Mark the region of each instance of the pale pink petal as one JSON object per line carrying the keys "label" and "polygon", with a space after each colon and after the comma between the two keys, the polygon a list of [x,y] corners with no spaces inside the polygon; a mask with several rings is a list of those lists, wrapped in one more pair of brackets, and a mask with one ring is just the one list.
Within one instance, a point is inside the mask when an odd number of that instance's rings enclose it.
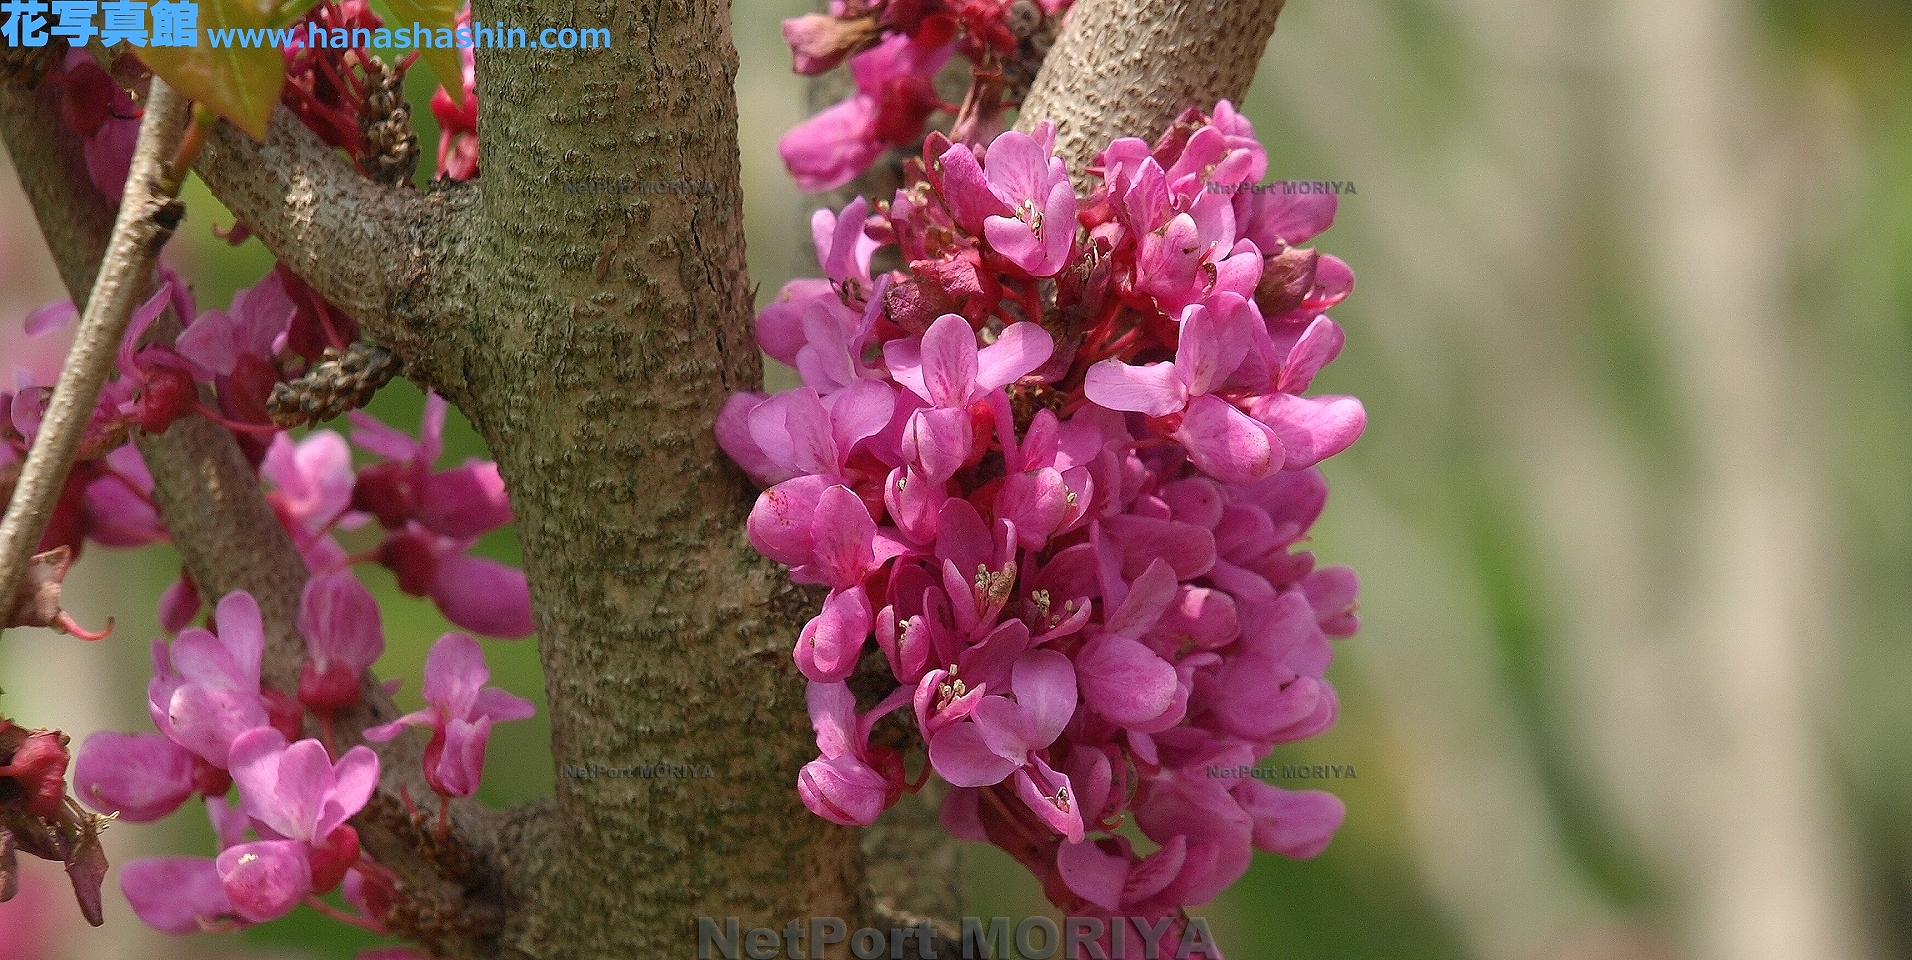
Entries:
{"label": "pale pink petal", "polygon": [[1057,853],[1057,866],[1060,877],[1071,891],[1105,910],[1114,911],[1119,909],[1129,868],[1129,857],[1123,852],[1109,853],[1096,842],[1063,843]]}
{"label": "pale pink petal", "polygon": [[798,784],[799,796],[812,812],[825,819],[847,826],[862,826],[874,823],[885,807],[890,786],[882,776],[854,755],[846,755],[810,761],[800,772]]}
{"label": "pale pink petal", "polygon": [[1098,712],[1121,725],[1143,724],[1158,718],[1174,704],[1178,677],[1175,668],[1140,642],[1111,633],[1104,633],[1089,642],[1076,657],[1075,667],[1084,700]]}
{"label": "pale pink petal", "polygon": [[165,933],[184,935],[236,925],[238,918],[231,902],[227,897],[214,859],[209,857],[142,858],[128,863],[120,869],[120,886],[135,915],[148,926]]}
{"label": "pale pink petal", "polygon": [[967,320],[957,314],[945,314],[932,323],[921,339],[924,391],[922,396],[938,407],[959,407],[968,405],[977,386],[978,354],[975,332]]}
{"label": "pale pink petal", "polygon": [[378,785],[380,767],[377,755],[368,748],[361,745],[352,748],[341,756],[331,772],[332,784],[326,792],[314,834],[318,838],[326,838],[349,818],[363,809]]}
{"label": "pale pink petal", "polygon": [[1033,748],[1040,749],[1054,743],[1075,713],[1077,694],[1076,673],[1068,658],[1057,651],[1044,649],[1027,652],[1016,662],[1012,677],[1012,687],[1025,729],[1024,733]]}
{"label": "pale pink petal", "polygon": [[78,311],[71,299],[62,299],[47,303],[30,313],[24,322],[24,331],[27,336],[38,336],[55,329],[59,329],[71,324],[78,316]]}
{"label": "pale pink petal", "polygon": [[1242,807],[1254,820],[1253,842],[1258,849],[1290,857],[1304,859],[1318,855],[1326,848],[1345,817],[1346,806],[1338,797],[1323,791],[1288,791],[1254,780],[1247,780],[1235,789],[1236,796]]}
{"label": "pale pink petal", "polygon": [[1186,403],[1187,391],[1173,363],[1159,362],[1140,366],[1127,364],[1115,359],[1107,359],[1090,366],[1085,379],[1085,393],[1091,401],[1112,410],[1138,412],[1151,416],[1164,416],[1182,409]]}
{"label": "pale pink petal", "polygon": [[1019,761],[1000,756],[990,748],[978,726],[973,723],[957,723],[943,728],[931,737],[929,748],[930,759],[938,774],[956,787],[983,787],[1000,783],[1018,768]]}
{"label": "pale pink petal", "polygon": [[976,387],[982,391],[992,391],[1015,381],[1032,372],[1049,360],[1054,348],[1053,338],[1039,324],[1023,321],[1008,325],[993,344],[983,348],[978,355],[978,364],[974,378]]}
{"label": "pale pink petal", "polygon": [[1309,467],[1345,449],[1359,437],[1366,425],[1365,409],[1357,398],[1342,396],[1302,397],[1284,393],[1276,393],[1257,398],[1251,406],[1251,415],[1257,420],[1271,428],[1285,454],[1283,469],[1296,470]]}
{"label": "pale pink petal", "polygon": [[336,659],[354,674],[362,673],[384,653],[385,641],[376,599],[348,568],[315,576],[308,581],[302,593],[297,629],[307,642],[310,655],[322,672]]}

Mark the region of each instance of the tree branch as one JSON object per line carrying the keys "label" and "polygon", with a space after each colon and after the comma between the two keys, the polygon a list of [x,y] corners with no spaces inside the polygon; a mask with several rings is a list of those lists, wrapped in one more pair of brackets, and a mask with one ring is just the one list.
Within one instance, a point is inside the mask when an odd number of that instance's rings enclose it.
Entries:
{"label": "tree branch", "polygon": [[476,184],[422,194],[407,186],[387,187],[367,179],[282,107],[276,110],[263,145],[224,121],[216,126],[196,169],[212,191],[284,264],[328,300],[354,318],[367,340],[389,347],[405,362],[408,378],[455,393],[461,381],[444,342],[459,331],[469,314],[464,298],[456,294],[458,252],[477,193]]}
{"label": "tree branch", "polygon": [[191,104],[156,77],[151,85],[119,213],[70,350],[0,526],[0,595],[9,605],[66,482],[135,307],[147,294],[159,251],[177,223],[177,173],[166,166],[180,145]]}
{"label": "tree branch", "polygon": [[1083,171],[1090,159],[1115,137],[1134,136],[1153,141],[1185,107],[1211,109],[1218,98],[1239,101],[1245,94],[1286,0],[1076,0],[1022,107],[1016,128],[1027,131],[1045,117],[1058,123],[1056,153],[1067,161],[1078,189],[1084,188]]}
{"label": "tree branch", "polygon": [[[293,694],[306,648],[296,629],[299,598],[309,571],[266,501],[254,471],[228,429],[197,416],[180,417],[164,435],[137,433],[134,438],[155,481],[154,498],[174,544],[203,595],[214,598],[243,588],[259,602],[266,638],[263,680],[269,686]],[[366,850],[404,879],[414,912],[438,919],[438,927],[413,925],[406,932],[430,938],[435,954],[450,957],[491,957],[504,910],[495,893],[505,884],[498,867],[505,853],[500,835],[506,815],[471,801],[453,803],[453,842],[439,842],[409,823],[397,798],[401,789],[421,798],[432,795],[423,775],[423,744],[416,735],[405,735],[387,744],[371,744],[382,761],[380,793],[355,822]],[[78,145],[60,120],[59,95],[44,85],[38,93],[0,84],[0,132],[39,220],[65,284],[83,308],[108,240],[101,213],[111,207],[82,173]],[[337,717],[334,731],[341,749],[360,742],[363,728],[395,718],[400,712],[369,673],[362,688],[362,705]],[[154,325],[153,336],[176,336],[180,326],[170,307]],[[150,262],[141,283],[150,284]]]}

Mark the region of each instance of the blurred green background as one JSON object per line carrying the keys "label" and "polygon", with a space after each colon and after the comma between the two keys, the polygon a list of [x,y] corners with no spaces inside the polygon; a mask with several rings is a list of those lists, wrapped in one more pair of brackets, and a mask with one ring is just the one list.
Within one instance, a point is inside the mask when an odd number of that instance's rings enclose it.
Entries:
{"label": "blurred green background", "polygon": [[[1328,852],[1306,863],[1259,855],[1248,877],[1203,911],[1235,960],[1838,960],[1912,956],[1912,342],[1912,5],[1858,0],[1349,0],[1293,3],[1285,12],[1245,106],[1271,156],[1270,178],[1353,181],[1334,228],[1316,242],[1355,266],[1360,286],[1336,313],[1349,343],[1317,391],[1361,396],[1371,419],[1363,441],[1325,467],[1334,491],[1313,548],[1362,574],[1362,633],[1339,644],[1340,723],[1323,737],[1277,750],[1272,762],[1354,765],[1359,777],[1326,784],[1348,803],[1348,820]],[[93,550],[73,578],[76,616],[120,627],[100,646],[21,630],[0,641],[0,685],[16,718],[72,731],[143,728],[144,644],[177,561],[159,548],[134,555]],[[744,0],[734,7],[750,264],[764,300],[807,267],[803,204],[774,151],[777,138],[803,117],[804,84],[790,73],[778,21],[808,10],[806,0]],[[143,932],[117,899],[101,932],[70,923],[58,896],[38,909],[59,924],[59,958],[344,957],[375,941],[309,912],[233,937],[166,938]],[[230,251],[209,230],[231,221],[195,181],[175,257],[190,270],[202,307],[223,304],[270,265],[256,241]],[[13,178],[0,185],[0,310],[19,318],[57,291]],[[482,799],[502,805],[549,793],[554,769],[542,717],[495,732]],[[425,649],[447,626],[428,603],[399,595],[383,570],[364,569],[384,605],[390,649],[378,672],[408,680],[400,705],[413,707]],[[970,849],[971,914],[1021,916],[1049,911],[1033,881],[993,848]],[[203,815],[189,809],[159,828],[118,826],[107,837],[114,858],[211,849]],[[544,704],[533,645],[487,641],[495,682]],[[422,398],[402,384],[382,392],[372,409],[389,423],[415,429]],[[407,82],[428,175],[436,140],[424,70]],[[483,453],[455,412],[445,462]],[[516,541],[499,533],[482,551],[515,562]],[[8,337],[20,359],[49,347]]]}

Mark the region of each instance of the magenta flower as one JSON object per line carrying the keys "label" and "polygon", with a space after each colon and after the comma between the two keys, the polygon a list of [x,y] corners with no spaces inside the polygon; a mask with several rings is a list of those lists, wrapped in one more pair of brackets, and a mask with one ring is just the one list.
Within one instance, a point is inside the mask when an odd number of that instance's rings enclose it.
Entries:
{"label": "magenta flower", "polygon": [[169,648],[161,639],[153,644],[155,674],[148,687],[149,707],[154,723],[170,739],[220,768],[228,768],[228,753],[234,741],[248,730],[271,725],[271,718],[259,691],[264,638],[259,608],[249,593],[235,590],[220,601],[215,611],[219,634],[196,628],[183,630]]}
{"label": "magenta flower", "polygon": [[1283,447],[1275,431],[1215,394],[1267,336],[1251,303],[1233,294],[1223,294],[1212,306],[1193,304],[1183,312],[1175,361],[1136,366],[1111,358],[1089,368],[1084,389],[1089,399],[1110,409],[1137,412],[1156,418],[1181,417],[1168,432],[1185,445],[1198,468],[1224,482],[1249,483],[1266,476],[1283,465]]}
{"label": "magenta flower", "polygon": [[187,856],[136,860],[122,867],[120,873],[121,888],[136,916],[151,928],[176,935],[231,930],[243,925],[243,921],[228,897],[214,858]]}
{"label": "magenta flower", "polygon": [[417,441],[360,411],[352,411],[353,442],[389,461],[361,470],[352,493],[352,505],[375,515],[386,528],[397,530],[413,519],[436,534],[459,539],[473,538],[511,522],[512,515],[496,463],[474,459],[457,468],[435,472],[432,467],[443,451],[442,435],[449,403],[435,393],[428,394]]}
{"label": "magenta flower", "polygon": [[101,463],[102,475],[87,484],[85,495],[85,524],[88,537],[104,545],[114,547],[132,547],[169,540],[151,498],[153,480],[136,447],[129,443],[108,453]]}
{"label": "magenta flower", "polygon": [[984,164],[979,165],[967,144],[953,144],[941,157],[944,194],[957,221],[972,232],[981,234],[993,249],[1034,277],[1054,276],[1067,261],[1076,233],[1077,200],[1063,161],[1053,156],[1054,124],[1046,120],[1038,124],[1033,136],[1014,131],[1002,133],[989,146]]}
{"label": "magenta flower", "polygon": [[269,364],[283,346],[296,312],[296,306],[286,291],[279,271],[272,270],[250,287],[236,291],[227,310],[210,309],[192,320],[175,342],[178,354],[195,364],[202,372],[200,380],[211,381],[216,377],[229,377],[238,372],[245,357],[255,364]]}
{"label": "magenta flower", "polygon": [[434,644],[425,665],[423,692],[428,707],[365,731],[366,740],[388,742],[408,726],[429,727],[433,732],[424,757],[426,778],[436,792],[446,796],[465,797],[475,792],[481,778],[486,744],[493,723],[530,718],[535,713],[532,703],[496,687],[486,686],[489,676],[480,647],[471,637],[458,633],[446,633]]}
{"label": "magenta flower", "polygon": [[78,798],[97,811],[109,814],[118,813],[121,818],[134,823],[153,822],[171,813],[196,792],[195,755],[160,734],[125,734],[101,730],[89,736],[83,743],[75,761],[74,790]]}
{"label": "magenta flower", "polygon": [[240,790],[244,812],[268,839],[226,847],[216,859],[219,876],[236,913],[254,923],[282,917],[308,895],[333,890],[359,856],[358,836],[345,822],[363,808],[378,784],[378,757],[363,745],[351,748],[334,765],[318,740],[304,740],[291,744],[275,729],[257,729],[242,736],[231,745],[232,775]]}
{"label": "magenta flower", "polygon": [[291,532],[302,549],[337,524],[349,528],[362,524],[364,515],[350,515],[354,478],[349,447],[343,437],[332,430],[318,430],[295,442],[288,433],[275,434],[260,467],[261,476],[271,481],[276,489],[267,497],[284,526]]}
{"label": "magenta flower", "polygon": [[1054,350],[1053,338],[1037,324],[1023,322],[1009,325],[994,343],[978,351],[976,334],[968,321],[953,313],[938,318],[921,337],[893,340],[884,345],[884,359],[895,381],[931,405],[912,414],[902,436],[903,455],[918,465],[933,484],[944,482],[960,468],[972,453],[973,433],[968,406],[1041,366]]}
{"label": "magenta flower", "polygon": [[896,33],[850,59],[858,90],[851,97],[816,114],[784,136],[777,147],[801,190],[808,192],[831,190],[855,178],[889,147],[905,145],[919,135],[928,116],[941,104],[930,82],[954,51],[952,22],[945,30],[923,30],[916,39]]}
{"label": "magenta flower", "polygon": [[468,553],[477,540],[452,538],[434,533],[416,521],[408,521],[404,529],[390,533],[377,549],[377,560],[396,574],[400,589],[414,596],[428,596],[452,624],[482,635],[511,639],[529,636],[534,629],[527,579],[521,569]]}
{"label": "magenta flower", "polygon": [[150,326],[170,304],[179,301],[174,292],[183,282],[174,276],[166,280],[152,296],[132,313],[116,357],[116,369],[120,375],[119,390],[123,398],[117,406],[121,415],[137,422],[146,432],[163,433],[174,420],[196,407],[198,400],[194,381],[197,368],[187,359],[168,347],[158,344],[136,346]]}
{"label": "magenta flower", "polygon": [[308,656],[301,668],[298,686],[298,700],[316,713],[327,714],[358,702],[364,673],[384,652],[385,644],[376,599],[348,568],[314,576],[303,589],[298,624],[299,631],[306,641]]}
{"label": "magenta flower", "polygon": [[1069,779],[1051,768],[1039,753],[1057,740],[1074,712],[1077,692],[1074,671],[1067,657],[1052,650],[1039,650],[1026,653],[1016,664],[1010,683],[1016,700],[1000,696],[983,697],[974,709],[973,722],[952,724],[941,729],[930,740],[930,758],[938,773],[956,787],[986,787],[1015,776],[1017,794],[1039,818],[1071,841],[1081,841],[1084,831],[1080,808],[1071,798]]}
{"label": "magenta flower", "polygon": [[869,744],[870,731],[878,720],[909,702],[909,688],[899,688],[869,712],[859,715],[855,709],[855,700],[846,683],[810,681],[807,686],[807,703],[821,756],[805,765],[799,776],[798,791],[806,806],[819,816],[841,825],[871,825],[882,811],[895,802],[905,785],[902,756],[889,748]]}

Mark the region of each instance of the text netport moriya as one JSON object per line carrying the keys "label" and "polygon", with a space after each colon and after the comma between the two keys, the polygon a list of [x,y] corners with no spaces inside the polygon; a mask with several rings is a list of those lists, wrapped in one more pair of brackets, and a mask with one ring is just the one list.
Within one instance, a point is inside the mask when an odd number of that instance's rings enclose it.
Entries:
{"label": "text netport moriya", "polygon": [[714,776],[713,768],[707,764],[685,764],[652,763],[618,766],[595,764],[563,765],[560,769],[561,775],[567,778],[591,779],[596,778],[648,778],[661,777],[684,778],[708,778]]}

